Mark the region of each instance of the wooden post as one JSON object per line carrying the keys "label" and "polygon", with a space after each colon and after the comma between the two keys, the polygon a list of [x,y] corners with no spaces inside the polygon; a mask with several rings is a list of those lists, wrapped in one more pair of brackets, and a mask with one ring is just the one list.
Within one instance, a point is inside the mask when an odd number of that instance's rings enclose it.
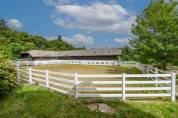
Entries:
{"label": "wooden post", "polygon": [[33,65],[36,66],[36,61],[33,61]]}
{"label": "wooden post", "polygon": [[136,62],[135,67],[138,68],[140,67],[137,65],[139,65],[138,62]]}
{"label": "wooden post", "polygon": [[27,61],[27,69],[29,65],[29,61]]}
{"label": "wooden post", "polygon": [[126,99],[125,94],[125,73],[123,73],[122,76],[122,100],[125,100]]}
{"label": "wooden post", "polygon": [[171,101],[173,101],[173,103],[176,99],[176,91],[175,93],[176,89],[175,86],[176,88],[176,80],[175,82],[176,78],[176,74],[174,73],[172,73],[171,76]]}
{"label": "wooden post", "polygon": [[29,68],[29,84],[32,84],[33,83],[32,78],[32,68]]}
{"label": "wooden post", "polygon": [[124,61],[124,65],[126,66],[126,61]]}
{"label": "wooden post", "polygon": [[48,70],[45,71],[46,77],[46,87],[49,87],[49,75]]}
{"label": "wooden post", "polygon": [[78,78],[78,73],[75,73],[74,80],[74,94],[75,98],[78,98],[77,94],[77,90]]}
{"label": "wooden post", "polygon": [[[155,74],[158,74],[158,70],[159,69],[155,68]],[[158,81],[158,77],[156,77],[155,80],[157,82]],[[158,87],[158,83],[155,84],[156,87]]]}

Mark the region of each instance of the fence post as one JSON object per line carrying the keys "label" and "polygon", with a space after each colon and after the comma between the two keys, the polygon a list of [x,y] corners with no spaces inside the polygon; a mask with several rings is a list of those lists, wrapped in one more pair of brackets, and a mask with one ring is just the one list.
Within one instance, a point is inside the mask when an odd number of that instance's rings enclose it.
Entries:
{"label": "fence post", "polygon": [[32,68],[29,68],[29,84],[32,84],[33,83],[32,78]]}
{"label": "fence post", "polygon": [[27,61],[27,69],[29,65],[29,61]]}
{"label": "fence post", "polygon": [[46,86],[49,87],[49,75],[48,70],[45,71],[46,77]]}
{"label": "fence post", "polygon": [[172,73],[171,76],[171,101],[175,101],[176,97],[176,92],[175,94],[176,88],[175,89],[176,84],[176,80],[175,82],[176,78],[176,74],[174,73]]}
{"label": "fence post", "polygon": [[78,73],[75,73],[74,80],[74,94],[75,98],[78,98],[77,94],[77,90],[78,78]]}
{"label": "fence post", "polygon": [[124,65],[126,66],[126,61],[124,61]]}
{"label": "fence post", "polygon": [[125,94],[125,73],[123,73],[122,76],[122,100],[125,100],[126,99]]}
{"label": "fence post", "polygon": [[[155,74],[158,74],[158,70],[159,69],[155,68]],[[155,81],[157,82],[158,81],[158,77],[156,77]],[[158,87],[158,83],[156,83],[155,86]]]}
{"label": "fence post", "polygon": [[139,66],[138,62],[136,62],[135,67],[138,68],[139,68]]}

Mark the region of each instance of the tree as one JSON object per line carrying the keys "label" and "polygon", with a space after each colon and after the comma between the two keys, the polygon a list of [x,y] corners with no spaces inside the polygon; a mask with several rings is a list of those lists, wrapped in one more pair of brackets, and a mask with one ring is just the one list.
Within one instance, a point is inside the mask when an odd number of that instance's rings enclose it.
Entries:
{"label": "tree", "polygon": [[121,60],[126,61],[133,60],[134,59],[133,50],[130,48],[132,47],[126,46],[122,48],[122,55],[120,59],[119,57],[119,61],[121,58]]}
{"label": "tree", "polygon": [[173,63],[173,62],[178,56],[177,51],[178,53],[178,12],[177,8],[178,2],[171,2],[173,1],[166,2],[163,0],[159,0],[155,2],[153,2],[145,9],[141,15],[137,17],[136,22],[137,23],[133,25],[132,33],[135,35],[135,39],[132,41],[130,43],[134,50],[134,52],[138,60],[144,63],[149,63],[159,65],[163,66],[162,67],[162,69],[166,69],[167,64],[169,63]]}
{"label": "tree", "polygon": [[16,87],[17,83],[16,85],[16,72],[13,65],[11,64],[10,60],[1,54],[0,55],[0,61],[1,59],[0,64],[0,99],[4,97],[15,87]]}
{"label": "tree", "polygon": [[8,29],[8,27],[3,19],[0,19],[0,30],[3,29]]}
{"label": "tree", "polygon": [[78,49],[64,41],[60,35],[59,34],[58,39],[50,40],[46,40],[44,37],[35,35],[29,35],[28,33],[24,32],[20,32],[12,30],[11,29],[7,27],[6,23],[4,20],[0,19],[0,51],[3,51],[3,55],[4,54],[8,57],[13,60],[19,59],[20,57],[20,53],[24,51],[33,50],[57,50],[55,51],[62,50],[67,50]]}
{"label": "tree", "polygon": [[16,43],[11,43],[11,44],[5,47],[3,51],[4,55],[6,55],[8,58],[12,60],[16,60],[20,58],[20,54],[23,50],[23,48],[20,44]]}
{"label": "tree", "polygon": [[25,48],[23,48],[25,52],[26,51],[33,50],[37,50],[38,49],[35,45],[34,43],[30,42],[26,42],[23,47]]}
{"label": "tree", "polygon": [[60,35],[59,34],[58,39],[62,39],[62,36]]}
{"label": "tree", "polygon": [[77,49],[75,47],[69,44],[61,39],[53,39],[55,40],[50,40],[49,42],[49,46],[50,48],[48,49],[57,51],[60,50],[68,50]]}

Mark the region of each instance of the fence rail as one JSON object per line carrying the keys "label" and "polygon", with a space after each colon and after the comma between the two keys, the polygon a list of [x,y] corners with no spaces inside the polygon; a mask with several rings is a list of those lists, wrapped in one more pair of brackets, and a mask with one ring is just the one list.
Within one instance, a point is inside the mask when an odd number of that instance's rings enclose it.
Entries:
{"label": "fence rail", "polygon": [[35,66],[39,65],[54,64],[73,64],[88,65],[121,65],[130,66],[134,66],[136,65],[141,67],[141,65],[143,69],[144,68],[141,63],[134,61],[126,61],[110,60],[37,60],[33,61],[17,61],[12,63],[17,64],[20,66]]}
{"label": "fence rail", "polygon": [[26,67],[31,66],[43,65],[50,64],[72,64],[89,65],[106,65],[110,66],[117,65],[126,66],[130,66],[135,67],[139,69],[144,73],[150,73],[154,74],[163,73],[172,73],[170,72],[161,70],[152,66],[145,65],[141,63],[134,61],[125,61],[109,60],[36,60],[34,61],[19,61],[13,62],[19,67],[28,66]]}
{"label": "fence rail", "polygon": [[116,60],[39,60],[39,61],[37,60],[35,61],[17,61],[17,64],[20,66],[35,66],[39,65],[52,64],[74,64],[89,65],[118,65],[118,61]]}
{"label": "fence rail", "polygon": [[[163,74],[124,74],[126,73],[120,74],[80,74],[76,73],[74,74],[68,73],[54,72],[46,70],[29,69],[23,68],[18,68],[18,79],[19,81],[23,81],[23,80],[28,82],[31,84],[35,82],[50,89],[52,89],[61,93],[75,96],[76,98],[85,97],[111,97],[122,98],[122,100],[124,100],[128,98],[147,97],[170,97],[171,101],[175,101],[175,73]],[[154,80],[152,79],[147,79],[150,78],[155,78]],[[161,78],[159,80],[155,79],[157,78]],[[104,78],[106,79],[101,79]],[[168,79],[163,79],[166,78]]]}

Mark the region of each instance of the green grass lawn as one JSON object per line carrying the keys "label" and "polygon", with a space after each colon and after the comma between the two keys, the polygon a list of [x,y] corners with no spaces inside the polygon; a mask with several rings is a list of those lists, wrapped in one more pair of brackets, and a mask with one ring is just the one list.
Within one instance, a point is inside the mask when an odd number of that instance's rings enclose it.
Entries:
{"label": "green grass lawn", "polygon": [[[1,101],[0,104],[0,117],[3,118],[117,118],[170,118],[174,118],[178,117],[178,103],[165,102],[141,101],[127,101],[125,102],[117,100],[112,100],[104,99],[106,100],[96,99],[75,99],[71,97],[67,96],[57,95],[57,93],[55,93],[45,88],[33,85],[27,85],[20,87],[11,94],[8,98]],[[87,107],[88,104],[93,103],[105,103],[116,109],[116,112],[112,114],[102,113],[98,111],[90,111]]]}

